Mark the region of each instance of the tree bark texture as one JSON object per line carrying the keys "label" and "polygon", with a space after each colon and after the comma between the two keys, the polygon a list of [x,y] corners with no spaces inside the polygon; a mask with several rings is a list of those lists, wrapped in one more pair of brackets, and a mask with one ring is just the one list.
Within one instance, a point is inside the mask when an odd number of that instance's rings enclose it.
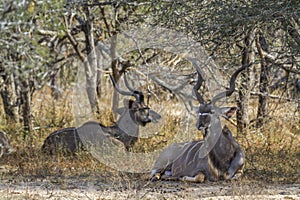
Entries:
{"label": "tree bark texture", "polygon": [[259,85],[259,92],[258,107],[257,118],[256,127],[259,128],[263,127],[265,125],[268,114],[268,102],[269,86],[269,82],[270,70],[267,62],[264,56],[264,52],[268,52],[268,45],[263,35],[258,36],[260,37],[256,39],[256,45],[261,62],[260,65],[261,67]]}
{"label": "tree bark texture", "polygon": [[[250,95],[250,87],[251,89],[250,80],[250,70],[248,67],[245,71],[241,72],[240,77],[240,84],[238,88],[238,98],[237,107],[238,105],[237,114],[237,133],[240,134],[240,133],[245,134],[248,132],[249,124],[248,111]],[[254,61],[254,46],[255,30],[251,30],[246,36],[244,42],[244,47],[242,53],[242,65],[248,65]]]}
{"label": "tree bark texture", "polygon": [[[118,69],[117,68],[118,63],[117,56],[116,48],[117,42],[117,35],[115,35],[111,37],[111,65],[114,81],[115,79],[117,85],[120,78],[120,76],[121,76]],[[118,109],[119,95],[119,94],[115,89],[113,93],[112,110],[115,114],[116,112],[116,110]]]}
{"label": "tree bark texture", "polygon": [[85,68],[86,80],[86,88],[92,112],[98,112],[97,95],[97,65],[98,67],[97,61],[97,57],[96,53],[95,44],[93,33],[94,31],[93,22],[91,19],[90,12],[89,8],[85,8],[85,24],[84,28],[85,40],[86,47],[87,59],[84,63]]}
{"label": "tree bark texture", "polygon": [[3,73],[6,74],[2,76],[4,83],[0,90],[1,96],[3,103],[4,110],[7,122],[9,123],[11,122],[15,123],[18,122],[18,100],[16,92],[15,82],[14,81],[14,77],[12,73],[11,74],[7,73]]}
{"label": "tree bark texture", "polygon": [[31,108],[31,96],[29,82],[28,80],[25,80],[21,82],[21,91],[20,91],[22,103],[22,116],[24,128],[25,134],[26,132],[30,133],[33,129],[32,125]]}

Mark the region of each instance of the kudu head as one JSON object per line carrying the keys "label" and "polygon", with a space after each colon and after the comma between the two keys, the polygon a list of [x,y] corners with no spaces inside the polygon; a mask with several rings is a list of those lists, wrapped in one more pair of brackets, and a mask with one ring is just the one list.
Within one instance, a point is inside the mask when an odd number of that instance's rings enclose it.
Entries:
{"label": "kudu head", "polygon": [[216,102],[225,97],[229,96],[234,92],[235,88],[235,81],[237,77],[238,74],[242,71],[249,66],[244,66],[240,68],[231,76],[230,81],[230,85],[229,89],[225,91],[218,94],[211,99],[211,101],[206,102],[199,92],[198,91],[204,81],[203,77],[199,68],[197,66],[196,68],[198,75],[198,79],[196,84],[193,88],[193,92],[200,104],[199,108],[197,110],[197,123],[196,125],[197,129],[202,131],[204,137],[208,137],[207,136],[208,133],[217,131],[221,132],[222,129],[220,120],[220,116],[225,117],[223,118],[229,119],[235,112],[237,108],[235,107],[217,107]]}
{"label": "kudu head", "polygon": [[[149,108],[145,103],[145,99],[144,95],[141,91],[135,90],[131,87],[130,86],[126,78],[125,72],[124,75],[124,81],[126,86],[129,91],[125,91],[120,89],[113,78],[110,74],[110,78],[112,82],[115,89],[121,94],[127,96],[131,96],[135,98],[135,100],[126,100],[125,103],[125,109],[128,109],[130,114],[131,119],[133,119],[135,123],[139,125],[144,126],[148,123],[152,122],[156,123],[161,117],[159,114]],[[149,96],[148,99],[149,101]]]}

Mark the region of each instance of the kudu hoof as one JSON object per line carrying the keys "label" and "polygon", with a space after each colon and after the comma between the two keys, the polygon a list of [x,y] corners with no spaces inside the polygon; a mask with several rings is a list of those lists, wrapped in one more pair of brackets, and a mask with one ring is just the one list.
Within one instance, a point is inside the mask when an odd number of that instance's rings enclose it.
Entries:
{"label": "kudu hoof", "polygon": [[161,179],[159,178],[161,178],[159,174],[155,174],[151,179],[151,182],[155,182],[159,180]]}

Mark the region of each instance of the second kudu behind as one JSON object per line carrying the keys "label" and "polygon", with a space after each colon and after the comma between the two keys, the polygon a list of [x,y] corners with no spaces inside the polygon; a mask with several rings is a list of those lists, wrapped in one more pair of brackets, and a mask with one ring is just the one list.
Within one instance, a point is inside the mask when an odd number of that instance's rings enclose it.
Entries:
{"label": "second kudu behind", "polygon": [[[84,135],[102,134],[106,137],[108,137],[116,142],[113,143],[122,143],[127,151],[137,142],[139,135],[139,126],[145,126],[149,123],[152,122],[156,123],[161,117],[159,114],[152,110],[145,104],[144,99],[144,95],[141,91],[135,90],[129,86],[124,73],[124,81],[126,86],[129,91],[121,90],[117,84],[112,76],[110,76],[112,82],[115,89],[122,95],[127,96],[131,96],[135,98],[135,100],[130,99],[124,101],[124,107],[119,109],[117,112],[121,115],[118,121],[114,125],[110,126],[106,126],[94,121],[89,121],[78,127],[72,127],[59,130],[52,133],[46,138],[42,147],[43,152],[50,154],[54,154],[61,153],[64,155],[73,155],[77,152],[81,150],[85,150],[84,145],[81,139],[84,138]],[[91,130],[94,133],[90,133]]]}
{"label": "second kudu behind", "polygon": [[16,149],[13,149],[10,143],[10,140],[6,133],[4,131],[0,130],[0,158],[5,155],[8,155],[16,151],[14,150]]}
{"label": "second kudu behind", "polygon": [[168,179],[195,182],[202,182],[206,179],[211,181],[226,180],[239,177],[241,175],[245,160],[245,156],[244,152],[238,143],[233,137],[231,132],[226,125],[223,129],[222,127],[220,116],[229,119],[235,112],[237,107],[217,107],[216,102],[223,98],[232,94],[235,88],[235,81],[238,74],[248,66],[244,66],[235,71],[230,80],[230,88],[226,91],[214,96],[210,102],[206,102],[198,91],[204,81],[200,69],[196,67],[198,74],[198,80],[196,84],[193,88],[193,92],[200,104],[197,110],[197,121],[196,125],[197,129],[202,131],[204,140],[190,142],[178,143],[173,144],[166,148],[159,156],[156,161],[152,171],[152,182],[161,179]]}

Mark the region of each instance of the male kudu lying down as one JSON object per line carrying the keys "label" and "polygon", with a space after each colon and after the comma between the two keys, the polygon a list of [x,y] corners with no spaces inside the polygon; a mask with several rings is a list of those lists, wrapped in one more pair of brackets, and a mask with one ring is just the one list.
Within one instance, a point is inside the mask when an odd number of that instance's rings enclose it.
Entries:
{"label": "male kudu lying down", "polygon": [[[85,135],[90,136],[94,134],[96,135],[99,130],[103,135],[107,135],[109,140],[116,144],[119,142],[123,143],[126,150],[129,151],[137,141],[139,136],[139,126],[145,126],[149,123],[156,123],[161,117],[160,115],[146,105],[144,101],[144,95],[141,91],[135,90],[131,87],[130,87],[125,75],[124,73],[124,81],[126,86],[129,91],[121,90],[117,84],[112,76],[110,76],[112,82],[115,89],[122,95],[127,96],[131,96],[135,98],[135,100],[124,100],[124,108],[120,108],[118,112],[121,116],[115,124],[111,126],[105,126],[99,123],[93,121],[89,121],[78,127],[71,127],[58,130],[50,134],[45,140],[42,147],[42,151],[47,154],[54,155],[60,153],[63,155],[75,155],[75,153],[86,150],[85,146],[81,140],[85,139]],[[80,132],[81,136],[78,136]],[[92,138],[88,138],[89,141]],[[95,142],[94,140],[89,142]]]}
{"label": "male kudu lying down", "polygon": [[205,140],[173,144],[166,148],[160,155],[156,161],[152,171],[152,181],[166,178],[171,179],[195,182],[201,182],[207,179],[211,181],[226,180],[239,177],[241,175],[245,160],[245,156],[244,152],[238,143],[233,137],[231,132],[226,125],[223,129],[220,118],[220,116],[229,119],[235,112],[237,107],[219,107],[214,104],[223,97],[229,96],[234,92],[235,86],[235,80],[238,74],[248,66],[243,66],[236,71],[232,76],[230,80],[230,88],[226,91],[214,96],[211,101],[207,103],[203,98],[198,91],[203,81],[200,69],[196,67],[198,74],[198,80],[196,85],[194,86],[193,91],[197,98],[200,104],[197,113],[198,118],[196,126],[198,130],[201,130]]}

